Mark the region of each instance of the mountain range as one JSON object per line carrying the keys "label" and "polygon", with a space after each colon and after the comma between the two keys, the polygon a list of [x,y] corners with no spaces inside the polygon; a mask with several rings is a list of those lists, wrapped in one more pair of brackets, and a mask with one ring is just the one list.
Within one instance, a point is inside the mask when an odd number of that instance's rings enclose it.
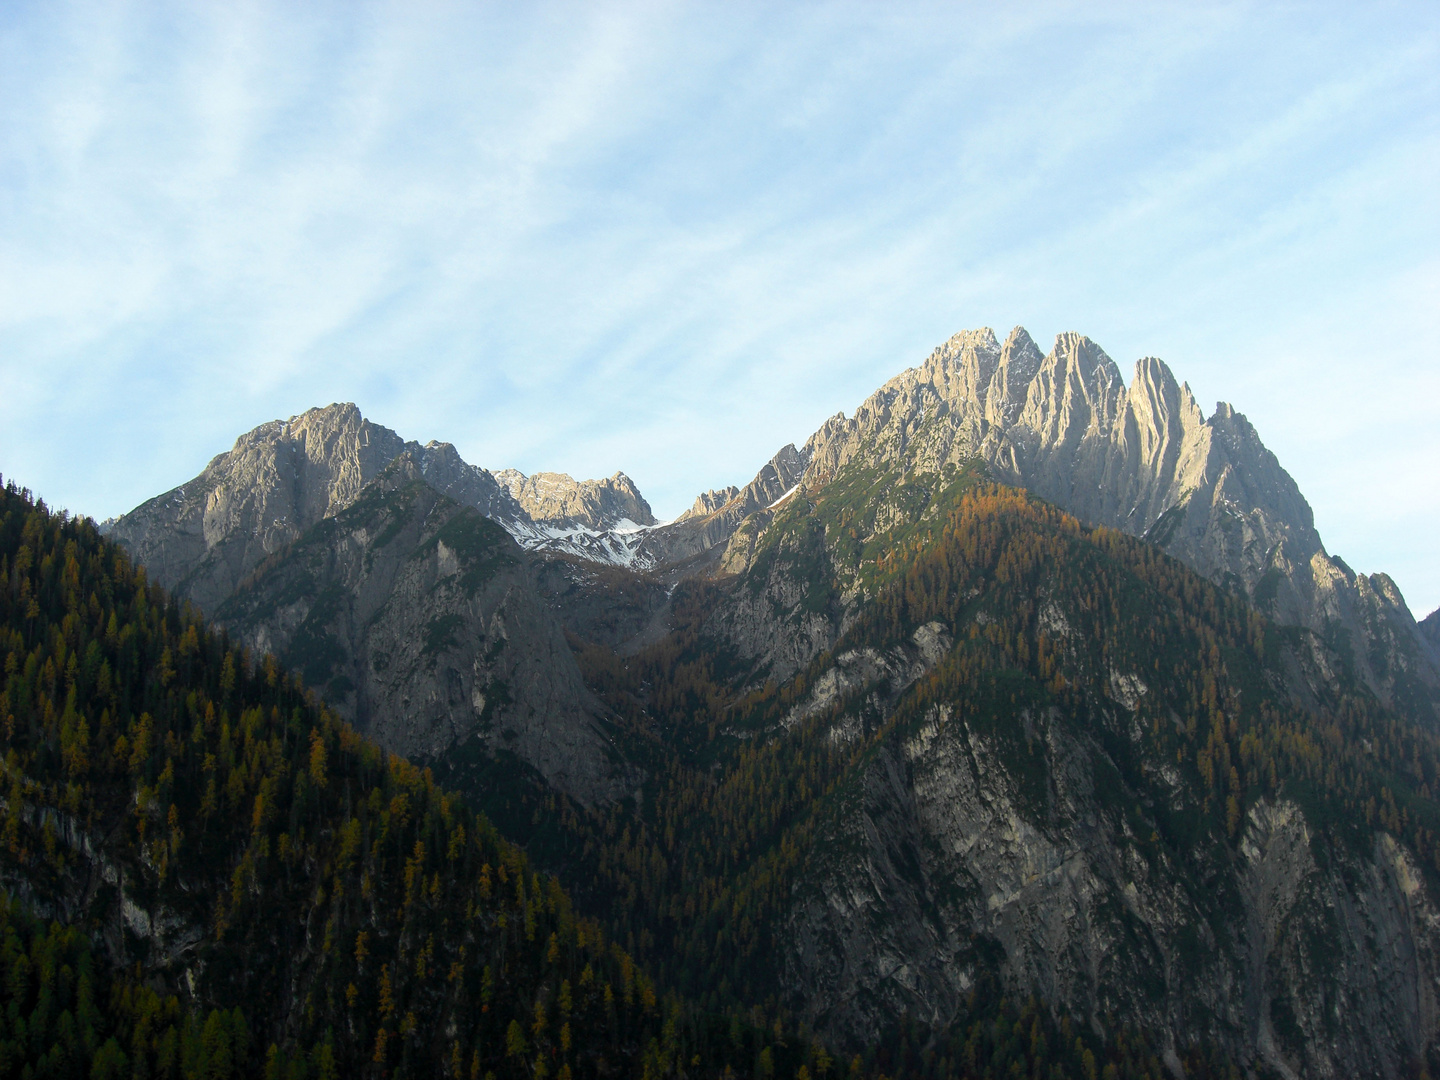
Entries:
{"label": "mountain range", "polygon": [[1161,360],[1139,360],[1127,388],[1115,363],[1087,337],[1063,333],[1047,355],[1018,327],[1001,343],[990,330],[965,331],[733,487],[702,493],[682,517],[663,524],[623,472],[601,481],[473,467],[447,443],[412,443],[341,404],[256,427],[193,479],[101,527],[161,584],[258,656],[274,655],[356,731],[451,786],[548,871],[665,987],[713,1014],[736,1016],[769,1001],[836,1054],[910,1075],[981,1075],[981,1047],[998,1062],[1022,1001],[1031,1066],[1059,1039],[1083,1072],[1087,1040],[1118,1075],[1401,1075],[1440,1064],[1440,846],[1440,611],[1417,623],[1389,577],[1357,574],[1324,548],[1304,497],[1243,415],[1222,402],[1208,418]]}
{"label": "mountain range", "polygon": [[996,481],[1025,488],[1082,519],[1146,538],[1279,622],[1311,629],[1328,661],[1352,672],[1385,702],[1440,725],[1440,657],[1434,612],[1423,630],[1387,574],[1358,574],[1325,550],[1306,499],[1242,414],[1222,401],[1209,418],[1161,360],[1138,360],[1128,389],[1115,362],[1081,334],[1061,334],[1046,356],[1018,326],[1001,345],[989,329],[961,332],[874,393],[847,419],[839,413],[797,449],[784,446],[747,485],[702,493],[679,519],[662,525],[624,472],[602,481],[471,467],[448,443],[413,444],[361,417],[354,405],[333,405],[247,432],[194,479],[106,525],[165,584],[211,611],[259,562],[353,502],[361,488],[404,452],[430,486],[498,523],[526,550],[672,575],[701,556],[720,557],[729,571],[744,565],[744,552],[730,543],[739,527],[794,492],[819,490],[852,460],[923,475],[978,459]]}

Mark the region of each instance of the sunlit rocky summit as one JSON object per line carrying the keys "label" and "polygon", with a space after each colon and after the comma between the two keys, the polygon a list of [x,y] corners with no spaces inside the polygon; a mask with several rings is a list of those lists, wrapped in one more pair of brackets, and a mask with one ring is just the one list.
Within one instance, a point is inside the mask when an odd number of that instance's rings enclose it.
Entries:
{"label": "sunlit rocky summit", "polygon": [[857,457],[897,463],[925,472],[978,455],[996,480],[1024,487],[1085,520],[1115,527],[1152,541],[1222,586],[1240,591],[1276,620],[1312,629],[1386,701],[1399,701],[1436,721],[1434,704],[1440,691],[1440,667],[1393,581],[1383,573],[1360,575],[1325,551],[1307,501],[1243,415],[1222,401],[1207,419],[1190,391],[1159,358],[1137,360],[1128,388],[1117,366],[1095,342],[1075,333],[1060,334],[1048,355],[1042,355],[1025,330],[1017,327],[1001,345],[989,329],[957,333],[918,367],[905,371],[872,395],[849,420],[837,415],[806,443],[807,481],[817,483]]}

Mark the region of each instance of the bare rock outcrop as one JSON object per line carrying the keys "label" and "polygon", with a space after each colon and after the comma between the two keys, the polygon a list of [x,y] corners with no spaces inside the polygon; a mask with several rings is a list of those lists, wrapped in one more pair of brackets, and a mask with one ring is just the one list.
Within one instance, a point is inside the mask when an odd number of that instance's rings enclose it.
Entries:
{"label": "bare rock outcrop", "polygon": [[1437,1032],[1436,976],[1440,976],[1440,911],[1408,853],[1385,832],[1376,832],[1366,852],[1317,834],[1292,801],[1258,802],[1245,819],[1237,859],[1219,848],[1192,851],[1183,868],[1136,838],[1122,799],[1147,803],[1158,791],[1102,791],[1116,773],[1099,743],[1053,714],[1028,717],[1024,737],[1044,763],[1040,803],[1014,770],[1014,736],[980,727],[941,708],[916,729],[872,758],[861,781],[841,795],[800,876],[786,932],[785,983],[816,1028],[842,1043],[855,1043],[899,1014],[942,1027],[961,1005],[982,970],[999,962],[1006,986],[1079,1016],[1118,1015],[1177,1040],[1208,1039],[1284,1077],[1403,1076]]}
{"label": "bare rock outcrop", "polygon": [[799,450],[787,445],[749,485],[705,492],[677,522],[649,531],[633,549],[632,564],[653,569],[696,557],[720,545],[741,545],[708,564],[730,573],[742,569],[776,499],[789,492],[819,489],[854,461],[932,473],[979,458],[999,482],[1025,487],[1082,518],[1148,538],[1217,583],[1242,593],[1275,620],[1313,630],[1342,663],[1386,702],[1430,724],[1440,724],[1440,629],[1421,631],[1394,582],[1382,574],[1360,575],[1325,550],[1305,497],[1244,415],[1222,401],[1207,419],[1191,391],[1155,356],[1138,360],[1128,387],[1117,365],[1097,344],[1080,334],[1062,333],[1046,355],[1020,326],[1001,344],[989,328],[957,333],[917,367],[904,371],[867,398],[848,419],[841,413],[826,421]]}
{"label": "bare rock outcrop", "polygon": [[809,456],[790,444],[780,450],[744,488],[731,487],[702,494],[687,512],[674,522],[649,532],[637,548],[637,563],[649,567],[661,567],[695,557],[725,544],[743,521],[752,515],[773,508],[794,493],[805,475]]}
{"label": "bare rock outcrop", "polygon": [[1438,661],[1440,661],[1440,609],[1433,611],[1418,624],[1422,634],[1433,650]]}
{"label": "bare rock outcrop", "polygon": [[524,517],[524,512],[489,472],[464,463],[450,444],[432,442],[424,448],[362,417],[355,404],[345,403],[312,409],[288,420],[268,422],[239,437],[231,450],[214,458],[196,478],[143,504],[106,526],[107,535],[124,545],[158,582],[209,612],[219,605],[264,558],[286,546],[314,525],[352,505],[366,485],[403,453],[409,453],[428,482],[460,502],[505,523]]}
{"label": "bare rock outcrop", "polygon": [[124,545],[157,581],[208,610],[215,608],[264,557],[288,544],[317,522],[351,503],[362,488],[402,451],[405,443],[393,432],[363,419],[354,405],[334,405],[282,421],[269,422],[239,437],[231,451],[217,456],[198,477],[137,507],[109,526],[107,534]]}
{"label": "bare rock outcrop", "polygon": [[394,753],[433,762],[465,746],[488,757],[512,754],[558,789],[587,804],[608,802],[623,792],[630,774],[605,735],[600,706],[584,687],[559,622],[537,588],[532,569],[510,533],[536,529],[524,507],[489,471],[467,464],[448,442],[419,445],[363,418],[353,404],[337,404],[255,428],[191,482],[142,505],[107,528],[159,582],[205,609],[255,649],[273,652],[305,677],[341,714]]}
{"label": "bare rock outcrop", "polygon": [[585,528],[600,530],[630,525],[654,525],[656,521],[649,505],[629,477],[621,471],[606,479],[577,481],[566,473],[542,472],[529,476],[512,469],[504,469],[494,474],[535,523],[563,529]]}
{"label": "bare rock outcrop", "polygon": [[1029,489],[1089,522],[1115,527],[1151,540],[1216,582],[1244,593],[1263,611],[1282,622],[1309,628],[1325,640],[1380,698],[1431,723],[1440,723],[1440,660],[1389,577],[1357,575],[1325,550],[1306,499],[1245,417],[1223,401],[1207,419],[1188,388],[1156,357],[1139,360],[1128,388],[1115,364],[1094,341],[1074,333],[1060,334],[1049,354],[1042,356],[1029,335],[1018,326],[1001,345],[989,329],[958,333],[918,366],[887,382],[847,419],[842,414],[826,422],[805,444],[805,486],[816,489],[852,461],[861,460],[932,472],[979,456],[996,480]]}
{"label": "bare rock outcrop", "polygon": [[540,773],[549,784],[587,805],[606,804],[624,792],[630,774],[605,733],[602,708],[586,688],[560,627],[541,599],[524,553],[499,525],[436,491],[426,482],[419,464],[406,452],[344,510],[313,527],[263,563],[215,613],[218,620],[256,650],[273,652],[314,686],[347,719],[383,746],[416,762],[437,762],[467,745],[491,756],[512,754]]}

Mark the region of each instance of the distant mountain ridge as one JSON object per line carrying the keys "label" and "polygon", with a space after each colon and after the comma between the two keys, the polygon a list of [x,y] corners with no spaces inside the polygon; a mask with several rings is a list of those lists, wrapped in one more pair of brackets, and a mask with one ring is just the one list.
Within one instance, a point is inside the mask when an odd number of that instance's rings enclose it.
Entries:
{"label": "distant mountain ridge", "polygon": [[307,529],[353,504],[364,487],[404,452],[412,456],[428,482],[438,490],[502,523],[528,522],[528,515],[490,472],[466,464],[450,444],[407,442],[394,432],[362,417],[356,405],[345,403],[310,410],[289,420],[266,423],[239,437],[230,451],[216,456],[198,477],[145,503],[105,526],[105,533],[125,546],[165,585],[209,611],[222,602],[263,559],[299,537]]}
{"label": "distant mountain ridge", "polygon": [[996,480],[1029,489],[1081,518],[1150,539],[1215,582],[1242,594],[1278,621],[1308,628],[1380,698],[1433,723],[1440,723],[1440,643],[1417,624],[1395,583],[1385,574],[1360,575],[1324,550],[1308,502],[1244,416],[1222,401],[1207,420],[1187,386],[1154,356],[1137,361],[1129,387],[1105,350],[1079,333],[1062,333],[1046,355],[1019,326],[1001,343],[989,328],[958,332],[924,361],[887,382],[853,412],[832,417],[800,447],[784,446],[749,484],[704,493],[674,522],[660,523],[629,476],[577,481],[563,473],[493,472],[464,462],[450,443],[414,443],[362,417],[354,404],[335,404],[253,429],[191,481],[138,507],[106,528],[165,584],[210,610],[223,601],[261,560],[350,503],[395,457],[407,452],[428,484],[502,525],[522,547],[544,555],[668,572],[699,560],[734,571],[744,565],[743,552],[727,550],[741,525],[797,491],[818,489],[852,460],[898,465],[922,474],[979,458]]}
{"label": "distant mountain ridge", "polygon": [[1422,633],[1440,656],[1440,609],[1437,609],[1420,622],[1419,626]]}
{"label": "distant mountain ridge", "polygon": [[514,469],[504,469],[494,474],[532,519],[563,528],[584,528],[594,530],[652,525],[657,523],[650,507],[630,478],[621,471],[603,480],[577,481],[563,473],[541,472],[528,477]]}
{"label": "distant mountain ridge", "polygon": [[449,443],[418,444],[366,419],[348,402],[261,426],[242,436],[192,481],[138,507],[106,528],[159,582],[214,615],[258,652],[270,651],[299,671],[347,718],[392,750],[417,760],[433,760],[474,743],[484,753],[517,757],[558,789],[586,804],[618,798],[628,777],[599,726],[599,708],[583,685],[558,623],[538,595],[513,534],[540,543],[549,537],[491,472],[467,464]]}

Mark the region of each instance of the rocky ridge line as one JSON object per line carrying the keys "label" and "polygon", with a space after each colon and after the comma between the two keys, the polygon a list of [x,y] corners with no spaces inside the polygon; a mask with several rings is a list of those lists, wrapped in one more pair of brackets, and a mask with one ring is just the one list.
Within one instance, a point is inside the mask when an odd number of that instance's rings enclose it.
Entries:
{"label": "rocky ridge line", "polygon": [[503,469],[494,474],[532,519],[559,529],[580,529],[601,530],[657,524],[651,509],[631,479],[621,471],[606,479],[577,481],[565,473],[543,472],[528,476],[513,469]]}
{"label": "rocky ridge line", "polygon": [[465,463],[449,443],[414,444],[362,418],[354,405],[334,405],[248,432],[194,480],[131,511],[108,529],[168,585],[207,608],[223,600],[254,565],[323,517],[337,513],[402,450],[412,454],[429,484],[497,521],[530,551],[646,570],[743,564],[743,555],[721,553],[743,521],[799,488],[815,490],[854,459],[930,473],[979,457],[998,481],[1027,488],[1082,518],[1150,539],[1212,580],[1240,592],[1279,622],[1309,628],[1384,701],[1440,723],[1440,644],[1416,623],[1394,581],[1384,574],[1359,575],[1323,548],[1308,502],[1244,416],[1223,401],[1207,419],[1189,389],[1156,357],[1141,358],[1127,387],[1116,364],[1096,343],[1077,333],[1060,334],[1048,355],[1018,326],[1001,344],[989,328],[960,332],[874,393],[849,418],[837,413],[797,449],[787,445],[745,486],[706,492],[674,523],[659,524],[627,475],[580,482],[560,473],[491,472]]}
{"label": "rocky ridge line", "polygon": [[929,473],[979,457],[999,482],[1026,488],[1083,519],[1148,538],[1216,583],[1241,592],[1275,620],[1312,629],[1385,701],[1440,723],[1440,651],[1417,625],[1397,586],[1386,574],[1359,575],[1323,548],[1308,502],[1245,417],[1222,401],[1207,420],[1190,390],[1156,357],[1138,360],[1128,388],[1116,364],[1097,344],[1080,334],[1062,333],[1044,356],[1024,329],[1017,326],[1002,345],[989,328],[961,332],[876,391],[849,417],[833,416],[805,443],[805,489],[816,490],[854,459]]}

